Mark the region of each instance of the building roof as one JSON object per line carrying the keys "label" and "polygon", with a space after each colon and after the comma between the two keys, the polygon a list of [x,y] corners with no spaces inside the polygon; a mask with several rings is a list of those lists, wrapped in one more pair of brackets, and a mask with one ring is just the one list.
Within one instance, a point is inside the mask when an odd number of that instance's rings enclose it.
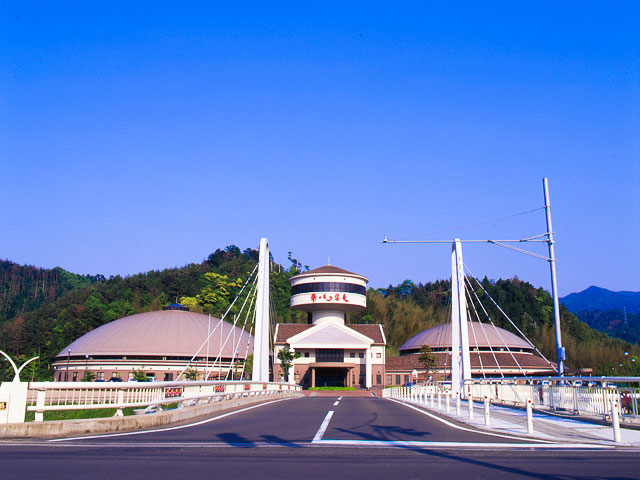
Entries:
{"label": "building roof", "polygon": [[[304,331],[315,326],[310,324],[296,324],[281,323],[277,324],[275,343],[280,344],[285,344],[287,339]],[[381,325],[377,324],[350,324],[345,326],[352,329],[361,334],[373,340],[375,345],[386,345]]]}
{"label": "building roof", "polygon": [[[511,349],[524,349],[531,350],[532,348],[528,342],[510,332],[501,328],[486,324],[482,324],[478,322],[468,322],[469,347],[487,347],[500,348],[507,347]],[[423,331],[413,337],[403,344],[399,349],[401,352],[419,349],[423,346],[427,345],[433,348],[451,348],[451,324],[444,324]]]}
{"label": "building roof", "polygon": [[[486,369],[493,369],[497,368],[496,359],[501,368],[518,368],[518,364],[524,369],[542,371],[554,370],[543,358],[529,353],[515,352],[511,353],[507,352],[470,352],[471,369],[480,370],[482,367]],[[387,372],[400,371],[424,370],[424,365],[418,361],[420,354],[412,354],[402,355],[397,357],[387,356],[385,362],[385,367]],[[445,368],[445,361],[450,361],[450,355],[444,352],[436,352],[431,354],[437,357],[436,368],[441,369]],[[447,371],[451,365],[446,365]]]}
{"label": "building roof", "polygon": [[[244,358],[248,348],[248,354],[253,353],[253,337],[247,332],[224,321],[202,314],[180,310],[163,310],[132,315],[111,322],[94,329],[76,340],[58,354],[58,358],[67,356],[67,349],[71,348],[71,357],[84,356],[112,355],[119,356],[145,356],[192,357],[206,340],[209,331],[214,331],[210,338],[208,351],[210,356],[217,356],[222,343],[222,357],[229,358],[234,354],[234,339],[239,358]],[[206,356],[207,349],[206,345],[198,352],[198,356]]]}
{"label": "building roof", "polygon": [[348,271],[332,265],[328,264],[327,265],[304,272],[302,272],[294,276],[289,279],[290,281],[296,278],[305,276],[326,275],[345,275],[358,277],[364,279],[367,283],[369,279],[362,275]]}

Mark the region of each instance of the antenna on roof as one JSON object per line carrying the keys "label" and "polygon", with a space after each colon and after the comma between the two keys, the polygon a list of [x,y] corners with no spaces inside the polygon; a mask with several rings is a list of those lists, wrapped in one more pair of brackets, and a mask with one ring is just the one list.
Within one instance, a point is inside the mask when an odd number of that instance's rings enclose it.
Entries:
{"label": "antenna on roof", "polygon": [[331,265],[330,262],[330,256],[328,256],[328,260],[327,265]]}

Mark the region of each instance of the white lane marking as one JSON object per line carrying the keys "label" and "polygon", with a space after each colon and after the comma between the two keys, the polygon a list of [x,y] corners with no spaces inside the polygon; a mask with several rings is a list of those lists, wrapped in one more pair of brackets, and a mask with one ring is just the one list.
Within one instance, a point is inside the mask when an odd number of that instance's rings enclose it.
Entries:
{"label": "white lane marking", "polygon": [[[253,442],[231,444],[224,442],[134,442],[80,443],[61,443],[53,444],[44,442],[40,443],[28,442],[2,443],[1,446],[6,448],[15,447],[24,448],[24,447],[73,448],[126,449],[137,448],[266,448],[289,447],[294,446],[307,448],[320,447],[371,448],[381,447],[394,448],[449,449],[453,448],[492,449],[500,448],[500,450],[519,449],[565,450],[570,449],[594,450],[617,449],[615,445],[585,444],[545,444],[487,443],[439,442],[402,441],[334,440],[328,439],[314,442]],[[625,452],[640,452],[637,447],[632,449],[626,448]]]}
{"label": "white lane marking", "polygon": [[140,431],[119,433],[77,437],[61,438],[48,440],[48,442],[61,442],[75,440],[79,440],[114,437],[119,436],[124,436],[145,434],[176,430],[200,425],[215,421],[232,415],[275,403],[290,399],[286,399],[280,399],[248,407],[217,416],[190,424],[182,425],[151,430]]}
{"label": "white lane marking", "polygon": [[344,397],[341,396],[337,398],[339,399],[337,400],[340,400]]}
{"label": "white lane marking", "polygon": [[333,404],[333,406],[337,406],[339,403],[339,399],[337,402],[336,400]]}
{"label": "white lane marking", "polygon": [[512,439],[523,440],[529,442],[553,443],[553,442],[544,440],[521,437],[510,435],[501,434],[483,431],[479,430],[475,430],[457,425],[430,413],[413,406],[397,400],[393,399],[387,399],[393,402],[398,403],[407,407],[415,410],[440,422],[444,424],[453,428],[473,433]]}
{"label": "white lane marking", "polygon": [[578,448],[587,449],[611,449],[616,447],[609,445],[587,444],[566,444],[512,443],[499,443],[447,442],[409,441],[386,441],[364,440],[336,440],[326,439],[313,442],[314,444],[332,446],[332,445],[370,447],[410,447],[433,448],[474,448],[507,449],[511,448],[520,449],[574,449]]}
{"label": "white lane marking", "polygon": [[312,441],[312,443],[314,443],[321,440],[335,411],[332,410],[328,412],[319,428],[314,437]]}

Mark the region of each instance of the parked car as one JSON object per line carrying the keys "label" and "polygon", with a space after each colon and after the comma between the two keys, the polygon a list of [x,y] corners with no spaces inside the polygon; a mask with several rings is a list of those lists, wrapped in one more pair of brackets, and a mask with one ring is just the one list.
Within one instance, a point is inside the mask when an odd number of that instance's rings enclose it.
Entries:
{"label": "parked car", "polygon": [[112,377],[107,381],[112,382],[123,382],[123,380],[121,378],[117,377]]}

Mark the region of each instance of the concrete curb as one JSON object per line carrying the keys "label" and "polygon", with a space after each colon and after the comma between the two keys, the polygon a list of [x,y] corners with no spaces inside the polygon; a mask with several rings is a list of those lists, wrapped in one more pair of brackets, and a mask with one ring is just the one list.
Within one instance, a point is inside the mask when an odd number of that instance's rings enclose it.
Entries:
{"label": "concrete curb", "polygon": [[143,415],[89,419],[18,423],[0,425],[0,439],[17,438],[48,438],[101,433],[109,433],[148,429],[176,423],[211,414],[211,413],[259,403],[266,403],[277,399],[302,397],[303,393],[295,392],[284,392],[276,395],[243,397],[229,400]]}

